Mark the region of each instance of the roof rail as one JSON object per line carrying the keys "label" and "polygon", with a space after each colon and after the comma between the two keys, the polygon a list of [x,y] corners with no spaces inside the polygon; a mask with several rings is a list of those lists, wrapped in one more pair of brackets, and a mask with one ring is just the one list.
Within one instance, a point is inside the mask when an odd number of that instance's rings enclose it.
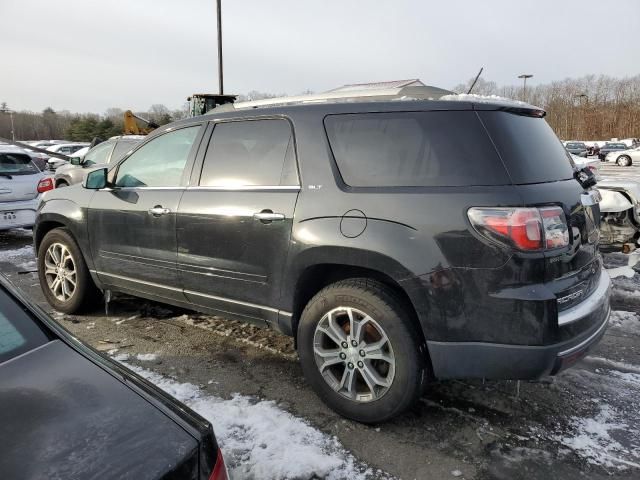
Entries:
{"label": "roof rail", "polygon": [[409,87],[378,89],[368,89],[353,91],[331,91],[318,94],[273,98],[222,105],[207,113],[217,113],[242,109],[291,105],[338,102],[378,101],[389,100],[436,100],[445,95],[453,94],[454,92],[431,86],[407,86]]}

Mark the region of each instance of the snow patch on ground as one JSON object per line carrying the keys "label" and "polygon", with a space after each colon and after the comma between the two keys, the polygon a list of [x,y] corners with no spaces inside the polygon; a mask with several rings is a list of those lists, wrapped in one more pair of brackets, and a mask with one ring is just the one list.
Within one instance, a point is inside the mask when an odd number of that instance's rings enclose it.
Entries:
{"label": "snow patch on ground", "polygon": [[632,267],[628,266],[623,266],[621,267],[612,268],[607,270],[611,278],[617,278],[623,276],[627,278],[633,278],[636,273]]}
{"label": "snow patch on ground", "polygon": [[32,261],[24,262],[18,265],[17,265],[20,269],[29,271],[37,269],[37,265],[35,260]]}
{"label": "snow patch on ground", "polygon": [[[338,440],[314,428],[305,421],[281,409],[272,401],[263,401],[238,394],[227,400],[206,394],[193,384],[182,383],[134,365],[125,364],[132,370],[187,405],[211,422],[222,450],[232,479],[286,479],[319,478],[332,480],[345,479],[364,480],[373,478],[388,477],[361,464],[341,446]],[[125,361],[124,355],[115,355],[116,360]]]}
{"label": "snow patch on ground", "polygon": [[147,354],[138,354],[134,357],[140,361],[154,361],[158,358],[157,354],[151,353]]}
{"label": "snow patch on ground", "polygon": [[598,413],[590,418],[570,417],[570,428],[573,434],[565,435],[556,435],[555,439],[578,454],[592,464],[603,466],[608,468],[623,469],[630,467],[640,468],[640,464],[622,458],[631,455],[637,458],[640,454],[640,448],[632,451],[624,447],[615,437],[616,432],[620,434],[629,429],[629,425],[619,420],[620,415],[614,408],[608,405],[600,405]]}
{"label": "snow patch on ground", "polygon": [[640,316],[634,312],[620,311],[612,311],[610,319],[610,326],[618,329],[626,333],[630,333],[640,335]]}
{"label": "snow patch on ground", "polygon": [[27,256],[34,257],[34,251],[33,246],[29,245],[17,249],[0,251],[0,261],[8,261],[16,258],[23,257]]}

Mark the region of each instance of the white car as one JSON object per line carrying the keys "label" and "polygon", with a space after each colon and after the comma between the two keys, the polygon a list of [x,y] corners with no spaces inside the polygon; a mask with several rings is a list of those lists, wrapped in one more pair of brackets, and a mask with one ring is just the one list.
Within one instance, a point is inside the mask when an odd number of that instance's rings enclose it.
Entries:
{"label": "white car", "polygon": [[[90,144],[86,142],[80,142],[76,143],[71,143],[57,144],[46,148],[46,150],[56,153],[60,153],[69,156],[73,154],[77,151],[84,148],[89,146]],[[68,163],[68,161],[57,157],[52,156],[47,162],[47,165],[50,170],[54,170],[60,166]]]}
{"label": "white car", "polygon": [[0,230],[33,226],[41,194],[46,191],[53,189],[53,180],[40,171],[34,164],[30,156],[22,149],[10,146],[0,145]]}
{"label": "white car", "polygon": [[640,146],[635,148],[626,150],[613,151],[607,154],[604,160],[608,162],[613,162],[621,166],[630,166],[635,163],[636,165],[640,164]]}

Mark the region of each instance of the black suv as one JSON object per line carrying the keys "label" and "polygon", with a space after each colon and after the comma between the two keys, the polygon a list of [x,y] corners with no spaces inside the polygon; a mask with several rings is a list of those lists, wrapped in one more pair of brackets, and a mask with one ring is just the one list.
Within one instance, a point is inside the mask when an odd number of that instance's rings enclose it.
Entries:
{"label": "black suv", "polygon": [[274,107],[229,109],[163,126],[115,165],[89,173],[84,184],[47,193],[40,206],[34,235],[41,284],[50,305],[68,314],[93,305],[101,291],[120,292],[266,325],[294,337],[306,377],[319,396],[340,414],[364,422],[378,422],[397,415],[417,399],[429,378],[531,379],[554,373],[576,361],[603,335],[608,319],[610,281],[598,255],[597,198],[577,182],[569,155],[536,108],[510,104],[436,100],[305,104]]}

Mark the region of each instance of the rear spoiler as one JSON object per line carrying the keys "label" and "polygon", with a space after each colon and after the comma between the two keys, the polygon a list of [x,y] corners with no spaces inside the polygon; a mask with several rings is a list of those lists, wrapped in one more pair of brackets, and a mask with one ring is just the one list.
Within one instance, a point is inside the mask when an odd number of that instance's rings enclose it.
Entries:
{"label": "rear spoiler", "polygon": [[7,139],[0,137],[0,141],[9,144],[25,149],[38,152],[43,153],[50,156],[59,158],[61,159],[70,161],[71,157],[61,153],[53,152],[37,147],[12,140]]}

